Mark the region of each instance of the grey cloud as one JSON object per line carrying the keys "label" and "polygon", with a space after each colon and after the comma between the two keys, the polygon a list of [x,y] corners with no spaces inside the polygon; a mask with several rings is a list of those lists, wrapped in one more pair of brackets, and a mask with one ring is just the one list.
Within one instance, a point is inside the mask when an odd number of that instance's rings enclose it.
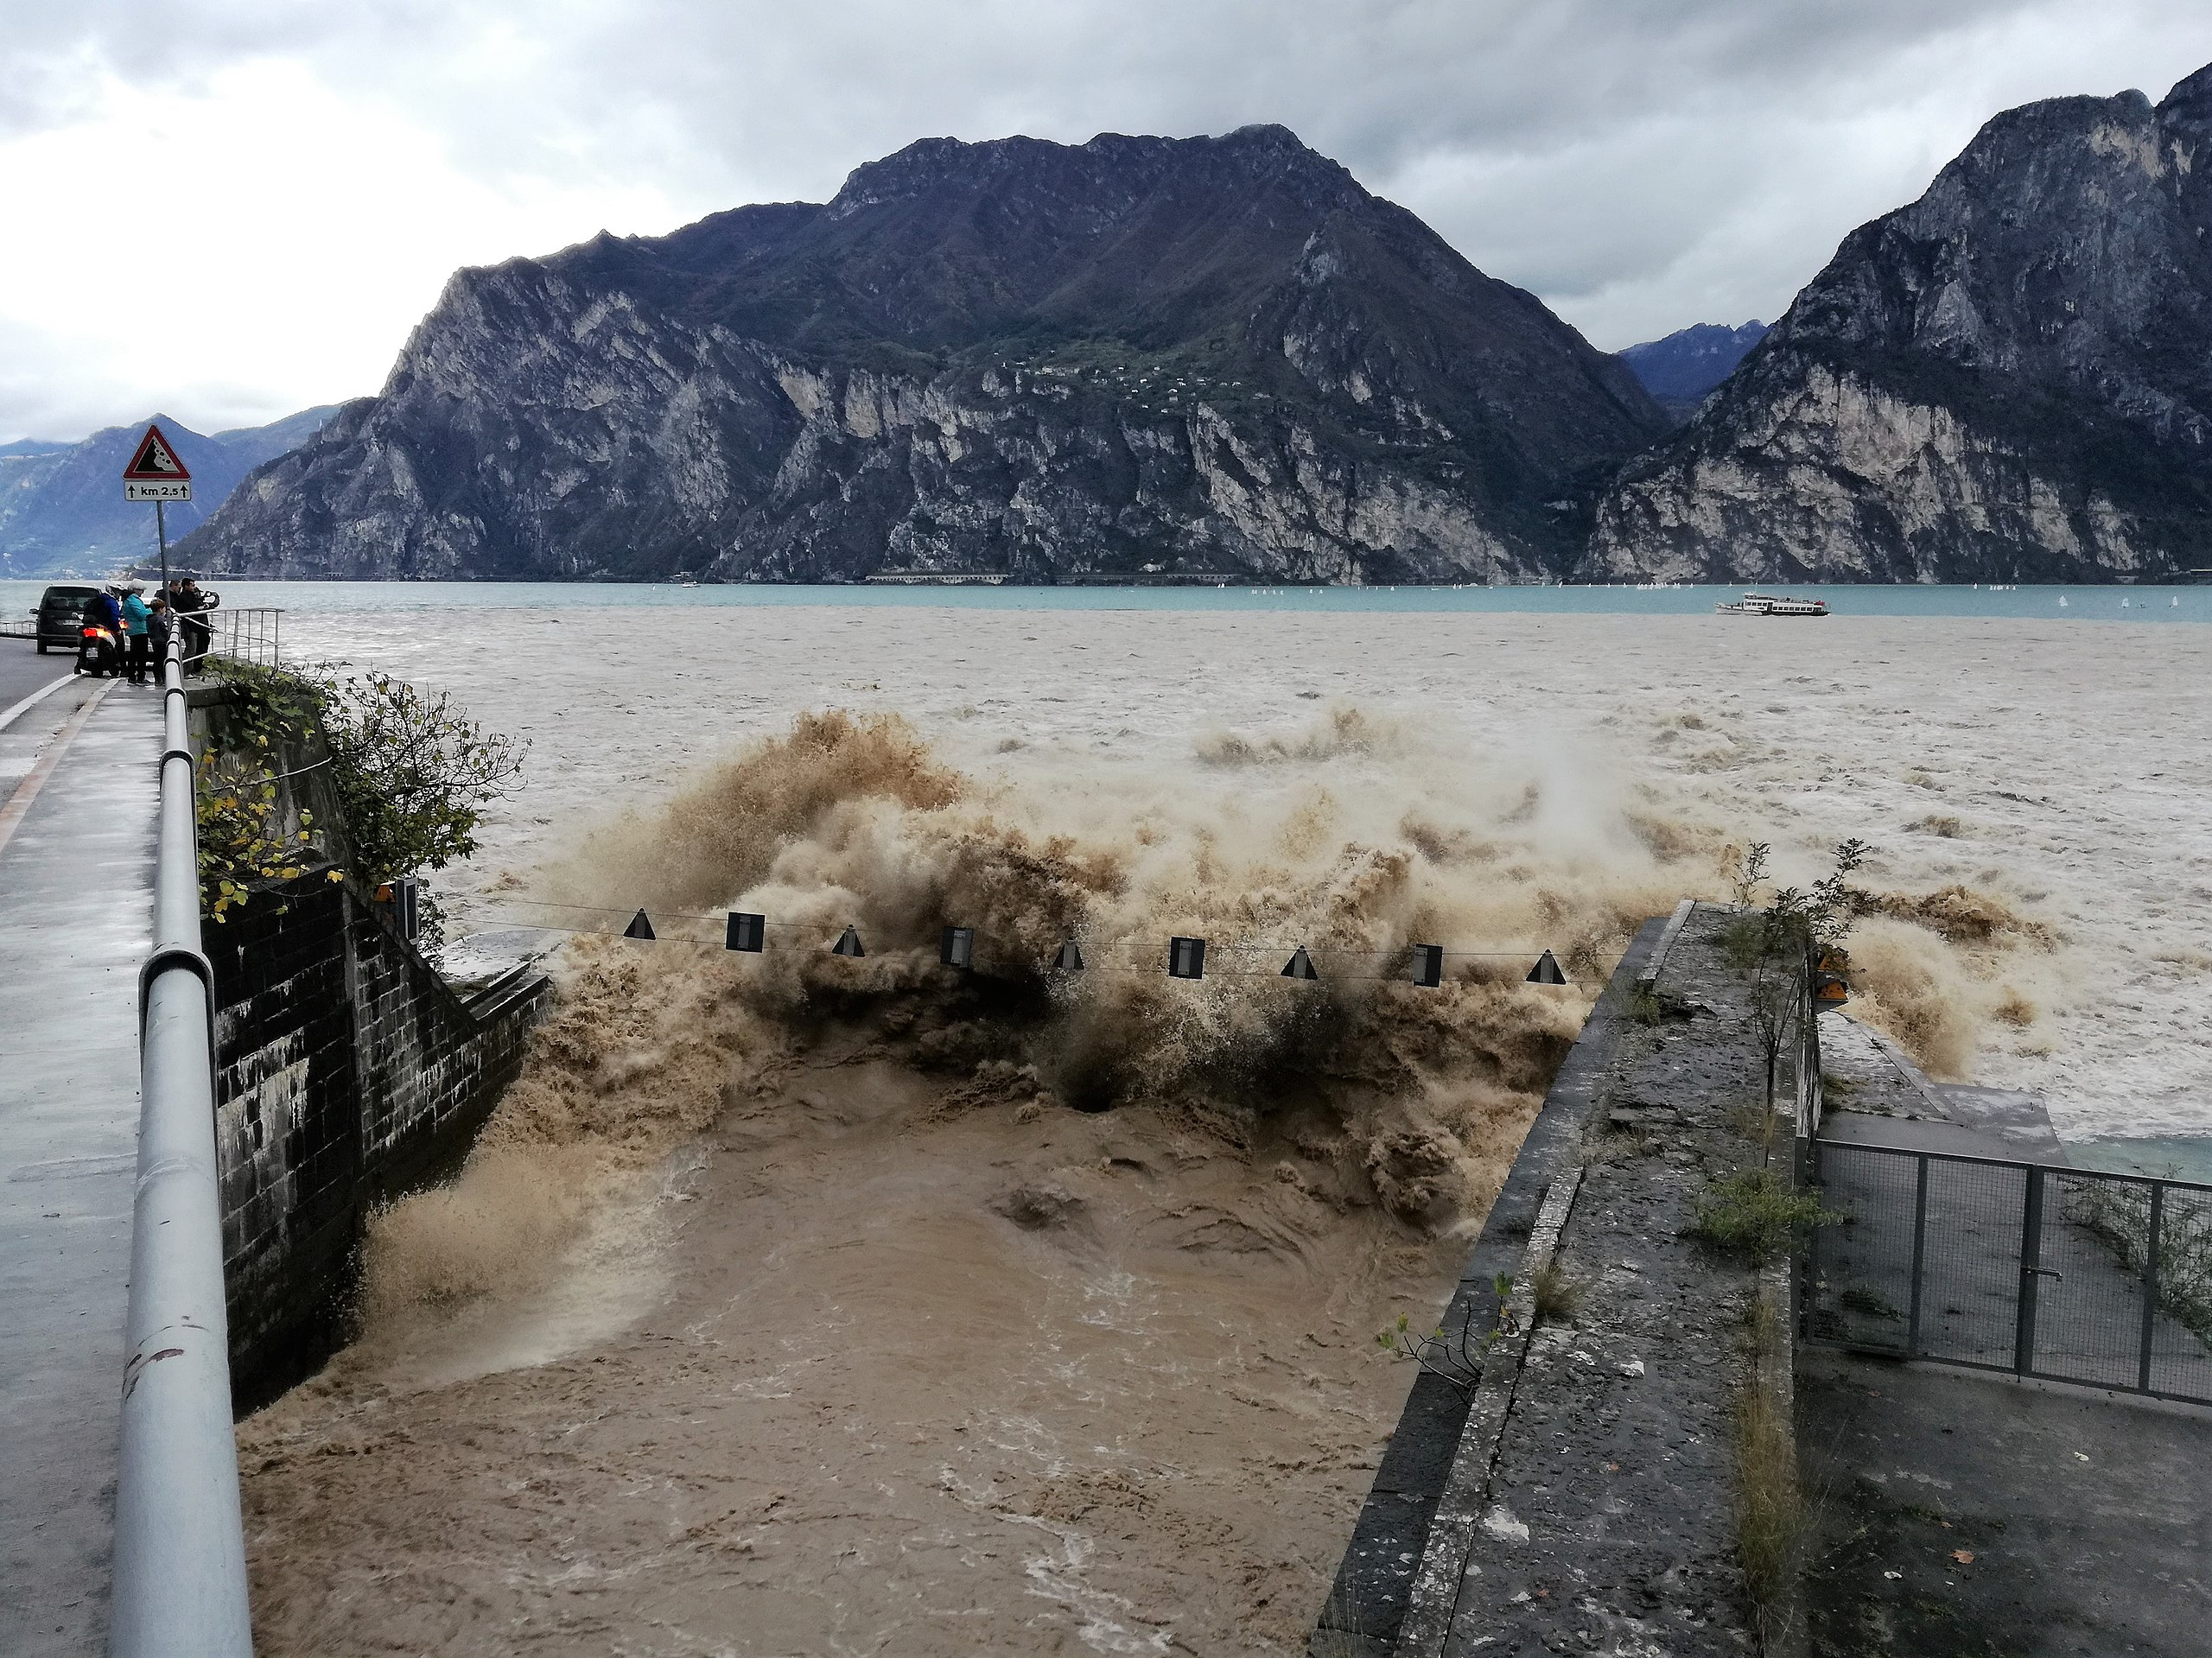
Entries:
{"label": "grey cloud", "polygon": [[1278,120],[1429,220],[1484,270],[1535,289],[1603,346],[1614,348],[1693,321],[1775,316],[1855,223],[1910,199],[1988,114],[2035,97],[2142,86],[2153,95],[2212,56],[2212,16],[2196,0],[861,0],[795,8],[785,0],[639,0],[631,5],[524,6],[507,0],[370,0],[344,7],[317,0],[100,0],[67,10],[8,2],[24,19],[0,34],[0,124],[22,130],[67,118],[93,65],[142,84],[188,86],[252,54],[303,57],[330,82],[404,107],[467,172],[499,185],[648,180],[691,216],[749,200],[825,199],[850,168],[927,135],[984,138],[1017,131],[1073,142],[1103,130],[1191,133]]}

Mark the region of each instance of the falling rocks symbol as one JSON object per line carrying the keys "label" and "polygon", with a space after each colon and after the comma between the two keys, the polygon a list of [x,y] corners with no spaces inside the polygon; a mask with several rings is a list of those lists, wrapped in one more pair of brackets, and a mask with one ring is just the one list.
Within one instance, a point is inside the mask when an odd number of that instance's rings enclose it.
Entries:
{"label": "falling rocks symbol", "polygon": [[657,935],[645,910],[641,907],[636,912],[622,935],[625,938],[648,941],[656,940]]}
{"label": "falling rocks symbol", "polygon": [[189,481],[190,474],[156,423],[148,427],[124,474],[125,481]]}
{"label": "falling rocks symbol", "polygon": [[1526,976],[1525,982],[1549,985],[1566,985],[1568,981],[1554,954],[1549,949],[1546,949]]}
{"label": "falling rocks symbol", "polygon": [[855,926],[849,924],[832,948],[832,953],[840,956],[853,958],[865,957],[866,952]]}

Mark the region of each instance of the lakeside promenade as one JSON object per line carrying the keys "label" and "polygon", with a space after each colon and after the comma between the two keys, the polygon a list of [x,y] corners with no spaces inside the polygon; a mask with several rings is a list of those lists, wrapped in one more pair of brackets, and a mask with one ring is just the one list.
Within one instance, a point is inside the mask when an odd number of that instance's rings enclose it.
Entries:
{"label": "lakeside promenade", "polygon": [[[113,681],[76,681],[44,696],[0,727],[0,1649],[20,1655],[101,1652],[106,1645],[118,1423],[139,1114],[137,973],[150,948],[162,695]],[[69,672],[69,657],[37,656],[28,641],[0,640],[0,715]]]}

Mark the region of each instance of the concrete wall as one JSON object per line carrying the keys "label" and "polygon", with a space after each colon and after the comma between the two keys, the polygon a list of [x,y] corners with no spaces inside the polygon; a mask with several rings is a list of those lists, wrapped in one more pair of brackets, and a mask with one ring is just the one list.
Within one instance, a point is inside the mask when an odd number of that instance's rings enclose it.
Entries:
{"label": "concrete wall", "polygon": [[547,993],[543,975],[520,973],[464,1001],[394,931],[384,911],[353,885],[318,869],[262,893],[204,935],[216,977],[217,1109],[234,1397],[242,1409],[264,1401],[315,1369],[344,1337],[358,1285],[358,1248],[365,1218],[375,1206],[454,1169],[521,1063],[524,1041]]}
{"label": "concrete wall", "polygon": [[[1317,1658],[1383,1658],[1393,1652],[1410,1603],[1437,1505],[1447,1483],[1470,1414],[1470,1394],[1427,1370],[1418,1373],[1321,1614],[1311,1649]],[[1615,1053],[1627,990],[1658,946],[1666,924],[1659,918],[1644,923],[1564,1062],[1491,1209],[1440,1323],[1449,1330],[1493,1328],[1503,1310],[1497,1279],[1519,1270],[1547,1191],[1561,1170],[1572,1165]]]}
{"label": "concrete wall", "polygon": [[[1796,1046],[1785,1051],[1773,1119],[1764,1115],[1765,1061],[1749,1007],[1749,981],[1730,964],[1725,937],[1732,911],[1694,905],[1662,955],[1662,922],[1642,928],[1558,1076],[1491,1212],[1443,1322],[1452,1331],[1471,1318],[1480,1354],[1456,1390],[1425,1371],[1415,1382],[1309,1645],[1310,1658],[1445,1658],[1475,1652],[1789,1653],[1802,1636],[1788,1572],[1743,1547],[1735,1515],[1744,1477],[1744,1400],[1758,1393],[1785,1445],[1791,1420],[1792,1277],[1786,1261],[1762,1269],[1690,1236],[1698,1202],[1719,1182],[1760,1166],[1788,1178],[1797,1115]],[[1762,1457],[1760,1489],[1788,1517],[1786,1452]],[[1547,1267],[1563,1269],[1572,1291],[1544,1310],[1537,1292]],[[1818,1073],[1817,1034],[1806,1032],[1802,1061]]]}

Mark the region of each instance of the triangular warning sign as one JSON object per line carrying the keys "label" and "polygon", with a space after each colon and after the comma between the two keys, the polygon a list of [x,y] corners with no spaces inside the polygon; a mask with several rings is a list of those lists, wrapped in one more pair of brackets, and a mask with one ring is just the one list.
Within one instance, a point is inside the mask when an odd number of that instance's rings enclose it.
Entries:
{"label": "triangular warning sign", "polygon": [[123,476],[125,482],[171,481],[188,481],[191,475],[157,424],[149,424]]}
{"label": "triangular warning sign", "polygon": [[1546,948],[1526,977],[1525,982],[1551,985],[1563,985],[1568,982],[1553,951]]}

